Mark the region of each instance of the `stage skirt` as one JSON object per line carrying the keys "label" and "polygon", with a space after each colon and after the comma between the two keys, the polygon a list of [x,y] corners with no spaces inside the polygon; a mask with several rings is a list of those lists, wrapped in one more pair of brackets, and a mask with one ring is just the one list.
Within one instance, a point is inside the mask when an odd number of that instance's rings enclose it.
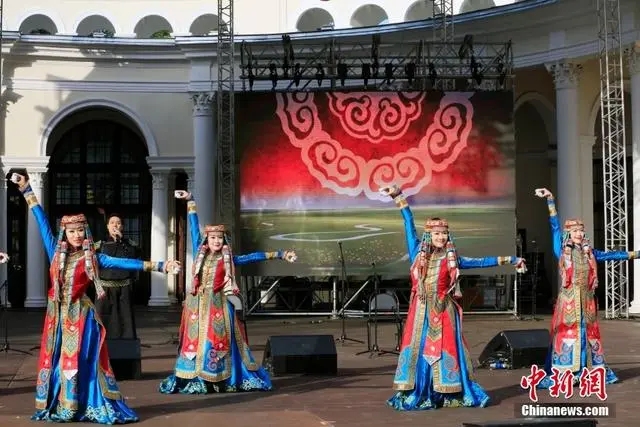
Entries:
{"label": "stage skirt", "polygon": [[[244,363],[237,343],[237,339],[244,339],[237,336],[235,308],[232,303],[226,301],[226,308],[229,312],[230,330],[231,335],[230,340],[229,352],[219,364],[230,363],[230,375],[227,379],[216,382],[207,381],[199,376],[189,379],[179,377],[174,373],[161,382],[159,392],[166,394],[180,393],[185,394],[201,394],[246,391],[270,391],[273,387],[269,375],[265,369],[260,367],[256,370],[249,370]],[[207,353],[211,351],[212,343],[206,342],[203,350]],[[253,363],[253,355],[248,354]]]}
{"label": "stage skirt", "polygon": [[[548,389],[554,384],[551,378],[553,366],[561,371],[572,368],[573,354],[573,347],[566,344],[562,345],[562,354],[558,354],[554,349],[553,344],[554,341],[552,337],[545,363],[545,369],[546,377],[538,384],[537,388],[542,389]],[[582,369],[589,366],[594,367],[603,366],[604,362],[603,356],[591,352],[590,348],[587,344],[587,330],[585,318],[583,312],[580,315],[580,326],[579,331],[581,343],[580,350],[580,369],[573,372],[575,381],[579,379]],[[615,373],[609,367],[605,365],[606,372],[605,376],[606,384],[612,384],[618,382],[619,380]],[[589,356],[592,363],[588,364]]]}
{"label": "stage skirt", "polygon": [[[32,416],[32,420],[55,422],[90,422],[109,425],[130,423],[139,421],[137,414],[127,406],[124,400],[116,400],[105,397],[99,382],[106,380],[99,367],[99,360],[102,325],[96,320],[94,308],[90,305],[87,310],[82,338],[78,364],[77,382],[78,409],[74,410],[64,407],[59,400],[61,385],[60,378],[62,374],[60,367],[60,359],[62,336],[61,322],[57,322],[55,347],[52,359],[52,365],[57,367],[51,374],[49,381],[49,390],[47,409],[39,410]],[[111,384],[109,388],[114,389],[115,384]]]}
{"label": "stage skirt", "polygon": [[[421,354],[418,358],[416,366],[409,366],[410,361],[406,359],[408,363],[404,366],[399,367],[399,369],[416,369],[414,390],[399,391],[387,401],[387,404],[397,410],[404,411],[436,409],[443,407],[486,407],[490,401],[489,397],[481,386],[469,378],[468,372],[474,368],[468,365],[465,355],[465,348],[461,332],[461,321],[458,309],[452,310],[455,314],[457,355],[462,379],[463,391],[456,393],[437,393],[433,388],[432,366],[428,364],[425,356]],[[428,316],[425,316],[420,348],[424,348],[428,330]],[[446,369],[441,375],[447,376]],[[444,363],[439,366],[446,367]]]}

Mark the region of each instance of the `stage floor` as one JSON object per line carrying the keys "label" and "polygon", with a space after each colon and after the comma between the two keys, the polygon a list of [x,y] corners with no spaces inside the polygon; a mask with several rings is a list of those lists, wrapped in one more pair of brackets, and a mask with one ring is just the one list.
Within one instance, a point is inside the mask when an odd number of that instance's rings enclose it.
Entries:
{"label": "stage floor", "polygon": [[[204,396],[162,395],[157,391],[160,380],[171,373],[176,352],[170,338],[177,332],[179,313],[145,311],[138,314],[139,334],[143,344],[143,377],[140,381],[120,381],[121,389],[141,418],[140,424],[161,427],[182,427],[220,424],[237,427],[307,427],[334,426],[338,427],[411,426],[460,426],[465,422],[510,420],[515,418],[515,408],[528,400],[527,393],[519,387],[520,378],[529,370],[506,371],[477,370],[477,380],[488,392],[492,399],[490,406],[483,409],[447,408],[434,411],[398,412],[386,406],[385,402],[393,393],[391,387],[397,356],[385,355],[375,358],[354,354],[367,348],[359,343],[337,344],[339,372],[337,377],[278,377],[273,379],[275,391],[266,393],[225,394]],[[628,426],[637,423],[638,393],[640,389],[640,321],[602,321],[601,326],[607,361],[622,381],[608,387],[609,403],[615,405],[615,417],[599,420],[600,426]],[[34,389],[37,354],[25,356],[11,352],[0,356],[0,425],[23,426],[35,424],[28,420],[34,410]],[[341,334],[341,322],[317,318],[249,318],[248,331],[255,357],[261,361],[267,336],[286,334],[333,334],[337,339]],[[501,330],[548,328],[549,317],[539,321],[518,321],[509,316],[495,316],[467,315],[464,320],[465,334],[475,361],[489,340]],[[11,312],[11,348],[26,349],[38,345],[43,313]],[[379,344],[382,348],[394,346],[394,325],[381,324],[379,328]],[[367,334],[363,320],[349,320],[347,324],[347,335],[352,338],[364,339]],[[558,402],[542,390],[539,394],[541,402]],[[577,397],[570,400],[578,402],[598,402],[595,398],[583,399]]]}

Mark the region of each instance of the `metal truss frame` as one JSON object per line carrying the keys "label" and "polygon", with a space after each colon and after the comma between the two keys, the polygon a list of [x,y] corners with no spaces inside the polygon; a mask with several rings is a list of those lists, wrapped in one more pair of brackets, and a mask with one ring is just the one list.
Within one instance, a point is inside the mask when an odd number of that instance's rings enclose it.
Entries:
{"label": "metal truss frame", "polygon": [[263,42],[243,41],[241,45],[241,77],[243,90],[268,91],[336,90],[347,85],[351,89],[362,88],[366,90],[428,90],[432,89],[470,91],[491,90],[511,90],[513,86],[514,72],[511,42],[474,44],[472,36],[466,36],[463,43],[418,41],[401,43],[384,43],[379,35],[373,35],[370,42],[352,42],[335,39],[315,40],[291,40],[284,34],[282,44]]}
{"label": "metal truss frame", "polygon": [[[628,251],[627,196],[626,147],[625,126],[623,55],[621,36],[619,0],[597,0],[597,7],[599,26],[600,94],[601,110],[604,205],[605,250]],[[628,318],[629,285],[628,261],[610,261],[606,263],[605,289],[606,293],[605,313],[606,319],[619,318]]]}
{"label": "metal truss frame", "polygon": [[433,30],[433,42],[453,43],[454,39],[454,24],[453,17],[454,15],[453,0],[433,0],[433,17],[434,21]]}
{"label": "metal truss frame", "polygon": [[218,200],[216,206],[216,221],[227,225],[230,229],[230,234],[234,244],[238,240],[235,232],[236,212],[236,195],[235,187],[236,183],[235,168],[235,111],[234,98],[235,62],[233,10],[233,0],[218,0],[218,32],[217,55],[217,119],[218,167]]}

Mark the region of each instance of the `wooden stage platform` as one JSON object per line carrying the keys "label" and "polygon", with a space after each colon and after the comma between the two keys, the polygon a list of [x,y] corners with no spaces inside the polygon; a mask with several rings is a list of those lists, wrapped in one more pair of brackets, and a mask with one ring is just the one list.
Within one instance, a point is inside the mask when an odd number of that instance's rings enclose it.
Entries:
{"label": "wooden stage platform", "polygon": [[[138,381],[122,381],[119,386],[141,418],[140,425],[163,427],[183,427],[222,424],[237,427],[323,427],[430,426],[460,426],[465,422],[492,421],[515,419],[514,407],[528,401],[527,393],[519,386],[520,378],[529,370],[477,370],[478,381],[490,394],[492,401],[489,407],[481,409],[447,408],[434,411],[398,412],[388,407],[385,402],[393,393],[391,386],[397,359],[393,354],[373,358],[354,354],[365,349],[364,345],[355,343],[337,344],[339,372],[337,376],[329,377],[292,376],[274,378],[275,391],[264,393],[245,393],[199,396],[163,395],[158,392],[159,381],[172,372],[176,349],[170,338],[177,332],[179,313],[146,311],[138,314],[139,334],[143,344],[143,378]],[[609,403],[615,405],[615,416],[608,419],[599,419],[599,426],[629,426],[637,423],[638,397],[640,390],[640,321],[601,321],[601,327],[607,360],[622,382],[608,387]],[[11,352],[0,355],[0,426],[36,426],[29,419],[34,410],[34,389],[37,354],[26,356]],[[259,319],[249,318],[248,329],[252,348],[257,359],[261,359],[267,337],[271,335],[294,334],[331,334],[338,338],[341,333],[340,321],[316,318]],[[473,357],[477,359],[487,342],[501,330],[548,328],[549,317],[539,321],[520,321],[508,316],[467,315],[464,320],[464,329]],[[10,312],[12,328],[10,337],[12,348],[25,349],[38,345],[43,313]],[[391,349],[394,345],[394,326],[389,324],[380,324],[379,345]],[[363,320],[348,320],[346,333],[353,338],[364,339],[366,331]],[[541,402],[558,402],[544,391],[539,393]],[[583,399],[578,397],[570,400],[597,402],[595,398]]]}

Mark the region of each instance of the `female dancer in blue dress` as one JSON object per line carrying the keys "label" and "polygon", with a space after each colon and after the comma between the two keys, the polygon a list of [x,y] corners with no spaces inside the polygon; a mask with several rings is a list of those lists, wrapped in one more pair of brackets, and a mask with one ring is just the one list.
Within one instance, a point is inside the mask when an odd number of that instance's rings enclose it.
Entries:
{"label": "female dancer in blue dress", "polygon": [[460,406],[471,407],[485,407],[489,401],[489,397],[479,384],[475,383],[471,358],[461,329],[462,309],[454,299],[462,296],[459,287],[459,269],[483,268],[509,264],[515,265],[518,271],[525,271],[524,260],[513,256],[477,258],[460,257],[457,253],[446,220],[433,218],[426,221],[422,238],[418,238],[412,213],[406,200],[399,188],[395,186],[381,189],[382,194],[392,197],[402,213],[411,266],[410,272],[412,287],[411,298],[393,387],[397,392],[386,402],[396,410],[421,410]]}
{"label": "female dancer in blue dress", "polygon": [[289,262],[297,260],[294,251],[260,252],[237,256],[232,255],[223,225],[210,225],[205,227],[205,233],[201,236],[195,201],[189,192],[179,190],[175,192],[176,198],[187,200],[188,216],[194,256],[192,289],[187,289],[180,328],[179,354],[176,361],[174,374],[163,380],[160,386],[160,393],[205,394],[215,392],[223,392],[271,390],[272,386],[268,373],[255,362],[232,304],[227,298],[228,295],[236,295],[240,292],[235,281],[235,265],[274,259],[283,259]]}
{"label": "female dancer in blue dress", "polygon": [[[17,184],[37,222],[50,263],[50,273],[51,285],[48,292],[47,307],[39,357],[36,396],[36,412],[31,419],[55,422],[93,422],[103,424],[121,424],[139,421],[135,412],[127,406],[119,390],[110,364],[105,341],[106,332],[86,291],[98,276],[99,268],[116,268],[134,271],[152,271],[177,273],[181,267],[178,261],[154,262],[112,257],[96,253],[87,220],[83,214],[62,217],[57,238],[53,235],[46,215],[33,192],[26,177],[14,173],[10,179]],[[96,297],[101,298],[105,292],[96,284]]]}
{"label": "female dancer in blue dress", "polygon": [[[610,251],[602,251],[592,248],[584,230],[584,223],[578,219],[567,219],[561,229],[553,195],[547,188],[534,190],[537,197],[546,198],[549,212],[554,254],[558,261],[561,285],[554,309],[551,327],[551,341],[545,367],[546,376],[537,387],[547,389],[559,382],[578,380],[585,369],[590,381],[612,384],[618,381],[617,376],[605,363],[597,312],[597,304],[594,294],[598,285],[597,262],[630,260],[638,257],[638,252]],[[567,377],[565,372],[571,372],[571,378]]]}

